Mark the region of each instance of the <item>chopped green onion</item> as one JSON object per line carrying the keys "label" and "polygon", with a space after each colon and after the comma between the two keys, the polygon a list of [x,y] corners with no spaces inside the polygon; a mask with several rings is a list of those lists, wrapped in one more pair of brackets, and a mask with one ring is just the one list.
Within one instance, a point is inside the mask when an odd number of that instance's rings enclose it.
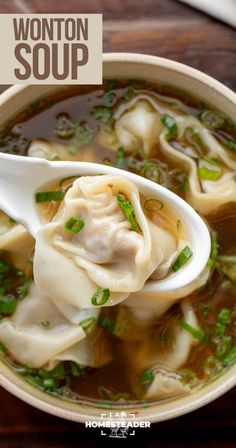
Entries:
{"label": "chopped green onion", "polygon": [[186,246],[180,253],[178,256],[178,257],[172,266],[172,269],[174,272],[178,271],[181,267],[185,265],[188,260],[192,257],[193,253],[189,246]]}
{"label": "chopped green onion", "polygon": [[[92,305],[97,306],[103,306],[109,299],[110,295],[110,291],[107,287],[107,289],[102,288],[98,288],[98,289],[93,295],[91,299],[91,301]],[[98,300],[101,295],[103,296],[99,302]]]}
{"label": "chopped green onion", "polygon": [[109,90],[109,91],[105,93],[103,100],[104,101],[104,105],[109,108],[113,106],[116,100],[116,94],[113,90]]}
{"label": "chopped green onion", "polygon": [[234,346],[227,354],[224,358],[223,361],[223,365],[224,367],[228,366],[232,364],[236,361],[236,346]]}
{"label": "chopped green onion", "polygon": [[36,203],[48,202],[53,201],[62,201],[64,197],[64,192],[60,191],[51,191],[45,192],[47,191],[41,192],[37,192],[35,195],[35,199]]}
{"label": "chopped green onion", "polygon": [[232,139],[225,139],[227,140],[223,140],[225,141],[223,142],[226,147],[234,151],[236,151],[236,140]]}
{"label": "chopped green onion", "polygon": [[25,280],[25,282],[19,287],[18,287],[16,291],[18,295],[18,298],[21,300],[23,300],[26,296],[28,292],[29,286],[29,280]]}
{"label": "chopped green onion", "polygon": [[103,129],[102,127],[103,139],[105,144],[109,145],[113,145],[118,142],[117,136],[115,132],[112,128],[108,127],[104,127]]}
{"label": "chopped green onion", "polygon": [[236,283],[236,256],[234,255],[226,255],[224,256],[219,256],[217,260],[217,267],[220,271],[221,272],[227,276],[232,282]]}
{"label": "chopped green onion", "polygon": [[13,314],[16,308],[17,304],[17,302],[14,296],[10,295],[7,295],[0,298],[0,313],[5,314]]}
{"label": "chopped green onion", "polygon": [[109,333],[114,333],[115,327],[116,325],[114,321],[109,318],[110,317],[104,314],[100,314],[98,321],[98,325],[104,329]]}
{"label": "chopped green onion", "polygon": [[85,375],[85,370],[84,366],[81,366],[77,363],[73,361],[69,361],[70,371],[71,369],[71,374],[76,377],[86,376]]}
{"label": "chopped green onion", "polygon": [[117,195],[116,198],[117,196],[118,203],[121,209],[124,213],[130,223],[132,230],[137,231],[138,225],[136,220],[135,215],[134,209],[130,201],[125,199],[123,195]]}
{"label": "chopped green onion", "polygon": [[207,160],[201,159],[199,162],[198,173],[199,177],[204,180],[216,181],[216,180],[220,179],[223,173],[223,170],[219,164],[219,163],[213,160]]}
{"label": "chopped green onion", "polygon": [[134,95],[134,88],[132,86],[128,86],[124,91],[122,95],[121,99],[126,102],[130,101],[132,99]]}
{"label": "chopped green onion", "polygon": [[0,355],[3,355],[7,350],[6,346],[1,342],[0,343]]}
{"label": "chopped green onion", "polygon": [[165,136],[167,141],[171,141],[172,140],[176,137],[177,131],[177,125],[174,119],[170,116],[166,114],[162,116],[161,117],[161,121],[164,126],[168,129],[168,131]]}
{"label": "chopped green onion", "polygon": [[218,376],[221,372],[223,367],[221,362],[214,357],[216,356],[211,355],[207,357],[203,365],[203,370],[206,375],[207,375],[212,379]]}
{"label": "chopped green onion", "polygon": [[54,388],[57,386],[55,380],[52,378],[44,378],[42,384],[43,382],[43,386],[45,389]]}
{"label": "chopped green onion", "polygon": [[149,211],[157,212],[161,210],[164,206],[163,202],[160,201],[156,199],[152,198],[148,199],[147,199],[144,204],[144,208]]}
{"label": "chopped green onion", "polygon": [[211,231],[211,252],[210,257],[207,263],[207,266],[210,267],[214,266],[216,260],[218,255],[218,236],[216,231]]}
{"label": "chopped green onion", "polygon": [[103,122],[103,123],[108,124],[111,122],[113,114],[113,112],[111,108],[100,106],[102,107],[97,106],[92,109],[91,114],[96,120]]}
{"label": "chopped green onion", "polygon": [[54,132],[55,132],[56,136],[61,139],[68,139],[72,138],[75,134],[76,125],[67,114],[59,114],[57,117],[57,126]]}
{"label": "chopped green onion", "polygon": [[218,113],[212,111],[206,110],[204,110],[204,111],[200,113],[200,119],[204,126],[209,129],[218,129],[223,126],[223,125],[225,122],[225,118],[221,115]]}
{"label": "chopped green onion", "polygon": [[142,374],[141,379],[142,384],[150,384],[152,383],[154,379],[154,375],[153,371],[149,369],[145,369]]}
{"label": "chopped green onion", "polygon": [[96,318],[95,317],[92,317],[85,319],[78,324],[83,328],[84,331],[87,331],[91,329],[92,327],[96,322]]}
{"label": "chopped green onion", "polygon": [[89,144],[92,140],[94,136],[94,132],[88,124],[89,123],[83,122],[76,128],[76,132],[75,136],[70,145],[66,148],[69,153],[73,155],[77,153],[81,146],[83,146]]}
{"label": "chopped green onion", "polygon": [[181,382],[184,384],[188,385],[192,387],[196,386],[199,382],[199,380],[195,372],[192,370],[188,368],[182,368],[184,369],[180,369],[179,372],[180,373],[182,378],[181,377]]}
{"label": "chopped green onion", "polygon": [[72,217],[68,219],[64,225],[65,232],[66,231],[70,233],[75,234],[76,234],[80,232],[83,228],[84,227],[84,223],[83,219],[77,216],[72,216]]}
{"label": "chopped green onion", "polygon": [[208,343],[208,339],[205,333],[202,329],[197,329],[193,327],[184,320],[180,320],[179,324],[182,328],[190,333],[194,338],[203,343],[206,344]]}
{"label": "chopped green onion", "polygon": [[117,160],[116,167],[120,169],[125,169],[125,165],[124,152],[124,148],[121,146],[120,146],[117,151]]}
{"label": "chopped green onion", "polygon": [[154,182],[158,183],[160,179],[160,168],[157,162],[152,162],[148,161],[143,164],[140,172],[141,176],[142,176]]}
{"label": "chopped green onion", "polygon": [[216,346],[215,349],[215,355],[217,359],[222,359],[228,352],[231,346],[232,341],[232,337],[231,336],[215,335],[211,340],[212,343]]}
{"label": "chopped green onion", "polygon": [[216,334],[221,335],[223,336],[225,332],[226,326],[230,323],[231,319],[231,311],[228,309],[226,308],[221,310],[217,318],[216,324],[216,328],[215,330]]}

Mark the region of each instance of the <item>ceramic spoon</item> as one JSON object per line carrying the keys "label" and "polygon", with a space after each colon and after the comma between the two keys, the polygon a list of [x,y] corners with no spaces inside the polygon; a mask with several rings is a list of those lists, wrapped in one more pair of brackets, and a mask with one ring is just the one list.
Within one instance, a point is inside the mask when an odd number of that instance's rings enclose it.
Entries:
{"label": "ceramic spoon", "polygon": [[123,176],[135,183],[141,193],[150,198],[156,198],[168,206],[183,224],[186,231],[186,237],[192,250],[193,254],[187,263],[178,271],[169,275],[164,279],[156,281],[150,281],[146,282],[144,289],[150,292],[160,292],[173,291],[189,284],[203,271],[209,257],[211,244],[209,232],[206,225],[201,218],[193,209],[190,205],[172,192],[165,188],[149,180],[135,174],[105,165],[83,162],[77,162],[59,161],[53,162],[38,158],[33,158],[0,153],[0,209],[25,227],[34,238],[42,225],[35,201],[35,192],[41,190],[46,184],[71,175],[77,175],[79,176],[88,175],[111,174]]}

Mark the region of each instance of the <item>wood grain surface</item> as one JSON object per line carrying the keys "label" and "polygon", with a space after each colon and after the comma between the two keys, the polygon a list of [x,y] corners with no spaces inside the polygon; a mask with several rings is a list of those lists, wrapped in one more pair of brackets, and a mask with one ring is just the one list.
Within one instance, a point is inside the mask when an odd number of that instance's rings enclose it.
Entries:
{"label": "wood grain surface", "polygon": [[[103,13],[104,23],[104,52],[116,51],[139,52],[166,57],[188,64],[205,72],[222,82],[232,89],[236,91],[236,30],[201,13],[175,0],[32,0],[0,0],[0,13],[47,13],[76,13]],[[0,448],[59,448],[83,446],[87,447],[102,446],[107,443],[117,445],[135,443],[134,438],[125,440],[106,439],[100,435],[99,431],[85,429],[83,425],[63,420],[41,412],[22,402],[4,390],[0,388]],[[197,411],[173,420],[153,425],[151,430],[137,430],[138,438],[148,448],[180,447],[205,448],[236,448],[235,428],[236,424],[236,388],[212,403]],[[1,86],[1,91],[5,90],[7,86]]]}

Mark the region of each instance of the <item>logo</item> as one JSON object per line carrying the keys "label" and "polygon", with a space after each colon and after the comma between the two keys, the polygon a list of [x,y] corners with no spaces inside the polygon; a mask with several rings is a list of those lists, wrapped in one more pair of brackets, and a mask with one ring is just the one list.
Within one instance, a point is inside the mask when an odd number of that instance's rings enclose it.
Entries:
{"label": "logo", "polygon": [[110,438],[126,438],[130,436],[135,436],[137,428],[150,428],[151,424],[149,421],[145,421],[137,420],[135,413],[128,413],[124,411],[119,412],[110,412],[101,414],[101,419],[97,421],[85,421],[85,428],[101,428],[101,436],[106,436]]}

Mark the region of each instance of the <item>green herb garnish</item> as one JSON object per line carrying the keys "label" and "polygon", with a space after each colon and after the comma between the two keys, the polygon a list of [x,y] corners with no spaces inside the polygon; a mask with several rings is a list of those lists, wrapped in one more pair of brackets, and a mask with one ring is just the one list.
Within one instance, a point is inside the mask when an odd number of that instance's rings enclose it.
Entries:
{"label": "green herb garnish", "polygon": [[55,131],[54,131],[56,136],[61,139],[69,139],[73,137],[74,137],[75,133],[76,126],[77,126],[75,122],[72,121],[70,117],[66,114],[59,114],[57,117],[57,125]]}
{"label": "green herb garnish", "polygon": [[141,379],[142,384],[151,384],[153,381],[155,376],[154,375],[153,371],[149,369],[145,369],[142,374]]}
{"label": "green herb garnish", "polygon": [[51,191],[45,192],[47,191],[39,192],[35,193],[35,199],[36,203],[48,202],[53,201],[62,201],[64,197],[65,193],[59,190],[57,191]]}
{"label": "green herb garnish", "polygon": [[213,160],[207,160],[201,159],[199,162],[198,173],[199,177],[204,180],[216,181],[216,180],[220,179],[223,173],[223,169],[221,167],[219,163]]}
{"label": "green herb garnish", "polygon": [[101,106],[97,106],[92,109],[91,114],[97,121],[101,121],[103,123],[108,124],[111,122],[113,114],[112,109],[107,107]]}
{"label": "green herb garnish", "polygon": [[2,296],[0,299],[0,313],[3,314],[13,314],[15,310],[17,305],[17,301],[13,295],[5,295],[7,296]]}
{"label": "green herb garnish", "polygon": [[181,267],[185,265],[188,260],[192,257],[193,253],[189,246],[186,246],[180,253],[178,256],[178,257],[172,266],[172,270],[175,272],[177,272]]}
{"label": "green herb garnish", "polygon": [[131,226],[131,228],[133,231],[137,231],[138,225],[135,216],[134,208],[129,200],[125,199],[123,195],[116,195],[117,198],[119,206],[127,218]]}
{"label": "green herb garnish", "polygon": [[168,129],[168,131],[165,135],[167,141],[171,141],[172,140],[176,137],[177,131],[177,125],[174,119],[170,116],[166,114],[162,116],[161,117],[161,121],[164,126]]}
{"label": "green herb garnish", "polygon": [[104,329],[109,333],[111,334],[114,333],[116,324],[113,320],[110,319],[108,315],[102,314],[100,314],[98,321],[98,325]]}
{"label": "green herb garnish", "polygon": [[160,201],[154,198],[149,198],[151,199],[147,199],[144,204],[144,208],[149,211],[157,212],[161,210],[164,206],[163,202]]}
{"label": "green herb garnish", "polygon": [[236,360],[236,346],[234,346],[227,354],[224,358],[223,361],[223,365],[224,367],[229,366],[235,362]]}
{"label": "green herb garnish", "polygon": [[29,281],[27,278],[22,285],[18,287],[16,291],[17,291],[18,297],[21,300],[23,300],[26,296],[28,292],[29,286]]}
{"label": "green herb garnish", "polygon": [[211,231],[211,252],[210,257],[207,263],[208,268],[209,267],[213,267],[215,264],[218,254],[218,239],[217,241],[218,236],[216,231]]}
{"label": "green herb garnish", "polygon": [[191,334],[194,338],[203,343],[206,344],[208,343],[208,339],[205,333],[202,329],[197,329],[193,327],[184,320],[181,320],[179,323],[180,326],[185,330]]}
{"label": "green herb garnish", "polygon": [[156,162],[146,161],[142,166],[140,173],[141,175],[142,176],[154,182],[159,183],[160,177],[160,168],[158,163]]}
{"label": "green herb garnish", "polygon": [[50,323],[50,322],[46,320],[47,321],[43,321],[42,320],[41,325],[46,328],[49,327]]}
{"label": "green herb garnish", "polygon": [[226,147],[234,151],[236,151],[236,140],[232,139],[225,139],[224,142],[223,142]]}
{"label": "green herb garnish", "polygon": [[84,331],[88,331],[89,330],[93,327],[96,322],[96,318],[95,317],[92,317],[85,319],[78,324],[83,328]]}
{"label": "green herb garnish", "polygon": [[[92,305],[97,306],[103,306],[109,299],[110,295],[110,291],[108,288],[104,289],[105,288],[99,288],[93,295],[91,299],[91,301]],[[102,295],[101,299],[99,302],[98,300],[101,295]]]}
{"label": "green herb garnish", "polygon": [[200,114],[199,118],[204,126],[209,129],[217,129],[221,128],[224,124],[225,123],[225,119],[221,114],[211,111],[207,110],[203,110]]}
{"label": "green herb garnish", "polygon": [[69,218],[64,225],[65,232],[66,231],[70,233],[75,234],[76,234],[80,232],[83,228],[84,227],[84,223],[83,219],[77,216],[73,216]]}
{"label": "green herb garnish", "polygon": [[120,146],[117,151],[117,160],[116,167],[123,170],[125,169],[125,163],[124,154],[124,150],[122,146]]}

